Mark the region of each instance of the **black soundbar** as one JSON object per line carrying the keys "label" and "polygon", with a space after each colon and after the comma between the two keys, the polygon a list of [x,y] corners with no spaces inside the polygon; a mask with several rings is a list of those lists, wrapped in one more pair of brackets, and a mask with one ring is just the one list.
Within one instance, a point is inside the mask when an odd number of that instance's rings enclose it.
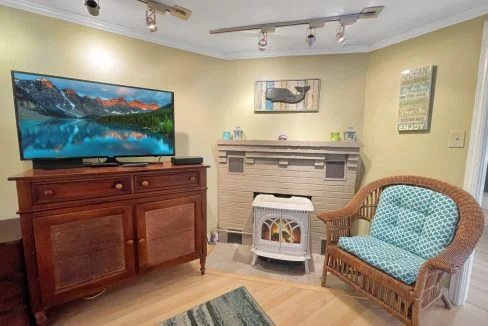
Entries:
{"label": "black soundbar", "polygon": [[203,162],[203,157],[193,157],[187,156],[189,157],[171,157],[171,163],[175,165],[179,165],[198,164],[202,164]]}

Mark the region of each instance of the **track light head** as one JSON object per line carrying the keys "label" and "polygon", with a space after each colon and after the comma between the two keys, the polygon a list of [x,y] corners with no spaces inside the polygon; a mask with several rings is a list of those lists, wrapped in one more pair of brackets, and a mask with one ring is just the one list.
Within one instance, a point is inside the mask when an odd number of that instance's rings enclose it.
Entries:
{"label": "track light head", "polygon": [[259,36],[258,49],[261,51],[265,51],[268,44],[267,37],[267,32],[260,32]]}
{"label": "track light head", "polygon": [[86,8],[87,6],[87,11],[93,16],[98,16],[99,14],[100,7],[99,5],[99,1],[97,4],[97,1],[93,0],[86,0],[85,3]]}
{"label": "track light head", "polygon": [[339,45],[343,45],[347,41],[345,35],[345,24],[341,22],[340,22],[338,27],[337,30],[336,36],[336,40]]}
{"label": "track light head", "polygon": [[146,25],[150,32],[155,32],[158,30],[156,20],[156,12],[150,8],[149,7],[146,11]]}
{"label": "track light head", "polygon": [[306,42],[310,48],[313,44],[314,44],[316,40],[315,33],[315,28],[308,28],[307,32],[306,41]]}

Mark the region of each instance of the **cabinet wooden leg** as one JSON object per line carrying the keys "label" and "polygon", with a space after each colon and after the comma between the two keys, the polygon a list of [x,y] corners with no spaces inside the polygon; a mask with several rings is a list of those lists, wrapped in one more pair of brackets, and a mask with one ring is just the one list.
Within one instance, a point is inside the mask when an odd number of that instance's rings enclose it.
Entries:
{"label": "cabinet wooden leg", "polygon": [[47,325],[47,319],[45,311],[39,311],[41,312],[36,312],[35,315],[36,324],[39,326],[43,326]]}
{"label": "cabinet wooden leg", "polygon": [[205,267],[206,261],[206,257],[201,257],[200,260],[200,266],[201,266],[200,270],[202,275],[206,274],[205,273]]}

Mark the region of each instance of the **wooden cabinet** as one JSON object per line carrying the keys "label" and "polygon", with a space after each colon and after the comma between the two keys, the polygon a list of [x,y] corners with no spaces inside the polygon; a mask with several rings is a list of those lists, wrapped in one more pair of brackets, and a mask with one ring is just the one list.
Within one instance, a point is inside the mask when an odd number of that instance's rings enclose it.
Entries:
{"label": "wooden cabinet", "polygon": [[94,294],[108,287],[137,276],[150,270],[168,267],[200,258],[202,275],[205,270],[206,242],[206,166],[173,166],[164,164],[140,168],[117,167],[95,169],[91,168],[60,170],[31,170],[9,179],[17,182],[19,205],[32,311],[38,324],[48,323],[44,312],[49,307]]}

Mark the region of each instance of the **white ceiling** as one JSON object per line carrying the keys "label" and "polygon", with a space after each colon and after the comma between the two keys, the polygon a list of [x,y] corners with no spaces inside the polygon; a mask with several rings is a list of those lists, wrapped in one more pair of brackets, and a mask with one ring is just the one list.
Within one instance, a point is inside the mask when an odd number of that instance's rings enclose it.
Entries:
{"label": "white ceiling", "polygon": [[[399,42],[444,27],[488,13],[488,1],[484,0],[333,0],[326,1],[313,0],[157,0],[170,5],[176,4],[194,11],[188,22],[169,15],[158,15],[157,21],[159,30],[155,33],[150,33],[145,26],[145,5],[135,0],[100,0],[101,11],[99,17],[92,17],[86,11],[83,0],[0,0],[0,4],[6,5],[153,42],[224,59],[230,59],[332,53],[366,52]],[[347,45],[340,46],[335,43],[335,34],[337,23],[331,23],[317,30],[317,42],[310,48],[305,44],[306,26],[300,26],[280,28],[270,35],[268,49],[263,52],[257,50],[258,31],[252,31],[213,35],[208,34],[211,29],[286,20],[304,19],[357,12],[365,7],[383,5],[384,9],[378,18],[361,20],[346,29]]]}

